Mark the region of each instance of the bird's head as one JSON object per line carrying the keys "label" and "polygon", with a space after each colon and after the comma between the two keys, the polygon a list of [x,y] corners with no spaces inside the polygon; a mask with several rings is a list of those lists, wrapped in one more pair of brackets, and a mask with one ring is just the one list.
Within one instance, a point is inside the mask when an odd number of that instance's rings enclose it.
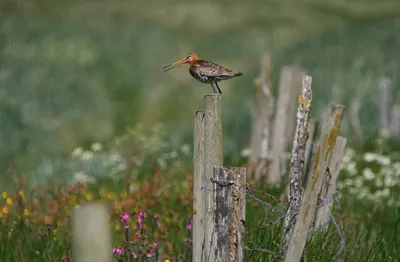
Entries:
{"label": "bird's head", "polygon": [[163,67],[163,68],[165,72],[183,64],[187,63],[191,65],[195,63],[195,62],[199,60],[198,56],[196,54],[192,53],[190,53],[180,60],[169,65]]}

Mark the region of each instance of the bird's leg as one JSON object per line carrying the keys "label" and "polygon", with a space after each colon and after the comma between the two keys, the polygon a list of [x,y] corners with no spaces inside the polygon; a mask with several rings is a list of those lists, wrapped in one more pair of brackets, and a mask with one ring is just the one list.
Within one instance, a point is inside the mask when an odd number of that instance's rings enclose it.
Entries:
{"label": "bird's leg", "polygon": [[213,84],[212,82],[211,85],[213,89],[214,93],[217,93]]}
{"label": "bird's leg", "polygon": [[215,83],[217,87],[220,94],[222,94],[222,93],[217,83]]}

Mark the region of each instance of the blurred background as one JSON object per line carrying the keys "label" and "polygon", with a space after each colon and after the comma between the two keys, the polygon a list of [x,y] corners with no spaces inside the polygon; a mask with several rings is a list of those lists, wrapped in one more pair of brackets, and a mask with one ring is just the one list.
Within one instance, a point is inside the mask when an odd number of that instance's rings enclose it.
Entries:
{"label": "blurred background", "polygon": [[[23,170],[32,170],[45,162],[69,155],[76,147],[87,147],[96,142],[104,144],[125,133],[128,128],[140,127],[145,133],[162,123],[168,142],[175,148],[192,143],[194,112],[203,106],[203,95],[211,91],[210,86],[198,82],[189,75],[187,65],[164,74],[161,68],[193,51],[202,59],[209,60],[244,73],[244,77],[220,83],[223,93],[224,148],[225,157],[240,159],[240,153],[249,143],[255,89],[252,81],[258,76],[261,53],[266,52],[272,56],[274,96],[278,86],[279,72],[284,65],[301,66],[313,79],[313,115],[318,116],[332,99],[332,94],[346,106],[356,97],[360,102],[360,122],[366,139],[375,134],[379,127],[379,95],[378,82],[381,77],[389,77],[391,103],[399,99],[400,2],[396,0],[375,1],[363,0],[348,0],[212,1],[103,0],[99,1],[1,0],[0,7],[0,166],[3,170],[11,163]],[[354,134],[345,122],[342,127],[343,135],[354,141]]]}

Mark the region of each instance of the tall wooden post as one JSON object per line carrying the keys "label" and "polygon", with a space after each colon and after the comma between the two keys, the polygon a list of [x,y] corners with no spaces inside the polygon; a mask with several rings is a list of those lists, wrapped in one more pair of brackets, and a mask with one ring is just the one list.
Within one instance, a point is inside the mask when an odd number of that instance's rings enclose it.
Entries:
{"label": "tall wooden post", "polygon": [[279,90],[279,96],[277,102],[273,130],[272,148],[271,153],[273,162],[269,171],[268,170],[267,183],[270,184],[278,184],[281,180],[281,175],[285,172],[287,148],[289,140],[293,133],[295,127],[293,122],[295,122],[296,102],[295,104],[296,98],[300,93],[302,80],[304,73],[301,69],[294,67],[284,67],[281,72]]}
{"label": "tall wooden post", "polygon": [[[213,179],[213,170],[214,166],[223,166],[223,156],[222,133],[222,124],[221,101],[221,94],[207,94],[204,99],[205,109],[205,114],[204,118],[205,124],[205,174],[207,181]],[[211,182],[208,182],[205,190],[206,198],[205,239],[205,262],[215,262],[215,253],[211,248],[216,240],[213,239],[214,225],[214,220],[215,216],[214,211],[213,186]]]}
{"label": "tall wooden post", "polygon": [[337,138],[344,112],[344,106],[339,104],[330,104],[328,114],[328,118],[324,122],[314,161],[311,175],[308,179],[305,190],[300,209],[295,221],[296,221],[286,254],[285,255],[285,262],[299,262],[301,259],[308,235],[311,223],[314,218],[319,195],[326,170]]}
{"label": "tall wooden post", "polygon": [[201,190],[201,185],[206,181],[205,166],[205,135],[204,120],[205,114],[204,110],[200,110],[195,113],[194,136],[194,164],[193,205],[193,236],[192,234],[193,242],[193,262],[199,262],[204,261],[204,252],[205,226],[205,222],[206,204],[206,194],[205,190]]}

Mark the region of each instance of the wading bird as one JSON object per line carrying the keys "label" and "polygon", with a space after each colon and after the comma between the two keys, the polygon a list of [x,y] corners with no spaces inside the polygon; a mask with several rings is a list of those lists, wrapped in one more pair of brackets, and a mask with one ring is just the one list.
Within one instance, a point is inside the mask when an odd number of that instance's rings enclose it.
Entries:
{"label": "wading bird", "polygon": [[230,70],[223,67],[215,63],[199,59],[197,55],[193,53],[190,53],[182,59],[176,62],[169,65],[163,67],[164,71],[165,72],[186,63],[190,64],[189,71],[192,76],[199,81],[203,83],[210,83],[215,93],[217,93],[213,84],[215,84],[220,94],[222,93],[217,83],[223,80],[227,80],[231,78],[244,75],[243,73]]}

